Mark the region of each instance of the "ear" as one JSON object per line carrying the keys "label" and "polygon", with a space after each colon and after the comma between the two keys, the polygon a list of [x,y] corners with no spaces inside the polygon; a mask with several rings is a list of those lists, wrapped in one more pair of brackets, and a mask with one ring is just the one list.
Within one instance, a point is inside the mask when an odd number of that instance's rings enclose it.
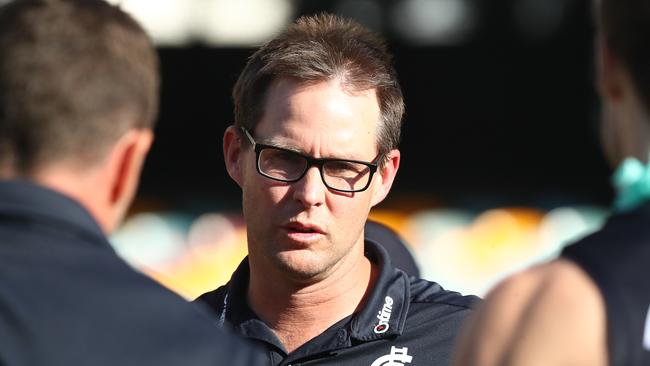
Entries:
{"label": "ear", "polygon": [[615,102],[620,100],[624,93],[624,84],[625,74],[619,60],[609,47],[602,35],[600,35],[596,38],[595,57],[596,61],[597,89],[603,101],[606,102],[610,101]]}
{"label": "ear", "polygon": [[110,194],[108,198],[112,213],[112,224],[109,228],[109,232],[116,227],[125,215],[132,201],[138,186],[140,175],[145,159],[153,141],[153,132],[149,129],[131,129],[119,139],[111,151],[109,158],[109,184]]}
{"label": "ear", "polygon": [[399,150],[393,149],[387,154],[387,159],[382,167],[380,167],[376,174],[377,180],[375,188],[373,192],[372,206],[379,204],[388,194],[391,188],[399,168],[401,156]]}
{"label": "ear", "polygon": [[232,125],[225,130],[223,138],[223,151],[226,168],[231,178],[241,187],[243,182],[242,181],[241,155],[242,153],[242,142],[241,135],[237,127]]}

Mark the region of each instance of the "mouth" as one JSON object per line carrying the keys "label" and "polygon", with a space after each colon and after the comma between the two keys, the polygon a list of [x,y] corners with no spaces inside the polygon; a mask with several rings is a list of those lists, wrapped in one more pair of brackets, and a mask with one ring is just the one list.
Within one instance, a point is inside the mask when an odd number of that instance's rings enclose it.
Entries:
{"label": "mouth", "polygon": [[283,226],[287,233],[289,238],[293,241],[304,243],[315,241],[320,239],[326,233],[321,227],[316,224],[296,221],[297,222],[290,222]]}
{"label": "mouth", "polygon": [[324,230],[323,230],[317,225],[308,223],[294,222],[284,225],[284,227],[287,231],[291,233],[306,234],[324,234]]}

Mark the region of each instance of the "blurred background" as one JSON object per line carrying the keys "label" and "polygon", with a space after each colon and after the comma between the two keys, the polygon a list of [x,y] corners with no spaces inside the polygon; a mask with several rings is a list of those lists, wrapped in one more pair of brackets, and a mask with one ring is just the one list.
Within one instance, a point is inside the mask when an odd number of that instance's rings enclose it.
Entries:
{"label": "blurred background", "polygon": [[325,11],[351,17],[386,37],[394,56],[407,107],[401,146],[402,165],[389,198],[373,210],[371,217],[393,228],[404,238],[419,265],[422,276],[459,292],[483,295],[502,277],[529,264],[554,257],[564,245],[600,227],[608,211],[612,193],[609,183],[609,171],[599,146],[597,97],[594,88],[592,53],[593,40],[592,9],[588,0],[330,0],[125,0],[117,2],[144,24],[159,48],[162,65],[162,104],[154,144],[143,173],[140,191],[126,223],[111,239],[118,252],[133,265],[189,299],[225,283],[246,252],[245,229],[241,218],[240,191],[225,172],[221,147],[222,132],[232,122],[231,88],[252,51],[300,15]]}

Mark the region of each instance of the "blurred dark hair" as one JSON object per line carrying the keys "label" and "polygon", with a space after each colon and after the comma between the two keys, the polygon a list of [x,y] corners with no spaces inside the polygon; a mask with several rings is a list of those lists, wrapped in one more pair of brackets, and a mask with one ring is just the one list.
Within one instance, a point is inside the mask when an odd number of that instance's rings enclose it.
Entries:
{"label": "blurred dark hair", "polygon": [[600,0],[599,15],[603,35],[608,46],[612,51],[623,63],[630,74],[636,88],[645,106],[646,110],[650,112],[650,0]]}
{"label": "blurred dark hair", "polygon": [[131,128],[152,128],[158,109],[159,77],[157,54],[148,37],[138,23],[120,9],[102,0],[15,0],[0,8],[0,164],[24,175],[49,163],[67,159],[89,165],[102,158],[114,142]]}
{"label": "blurred dark hair", "polygon": [[233,91],[235,111],[235,124],[253,130],[262,117],[266,94],[272,82],[281,78],[291,78],[309,84],[332,80],[339,80],[342,86],[351,92],[375,89],[381,114],[377,145],[379,154],[384,154],[399,145],[402,118],[404,113],[403,99],[399,83],[392,62],[392,56],[388,51],[383,40],[354,21],[329,14],[320,14],[302,17],[275,38],[264,45],[252,55],[239,77]]}

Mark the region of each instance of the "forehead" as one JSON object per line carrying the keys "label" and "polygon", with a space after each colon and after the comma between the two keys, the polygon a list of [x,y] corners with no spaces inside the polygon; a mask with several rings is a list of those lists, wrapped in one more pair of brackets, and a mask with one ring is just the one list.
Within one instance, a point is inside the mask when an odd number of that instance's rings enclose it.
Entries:
{"label": "forehead", "polygon": [[356,92],[351,92],[345,89],[338,79],[308,84],[284,77],[272,83],[268,90],[263,115],[255,130],[257,135],[267,143],[272,143],[306,152],[315,155],[357,158],[376,152],[377,131],[380,119],[380,110],[375,89]]}

